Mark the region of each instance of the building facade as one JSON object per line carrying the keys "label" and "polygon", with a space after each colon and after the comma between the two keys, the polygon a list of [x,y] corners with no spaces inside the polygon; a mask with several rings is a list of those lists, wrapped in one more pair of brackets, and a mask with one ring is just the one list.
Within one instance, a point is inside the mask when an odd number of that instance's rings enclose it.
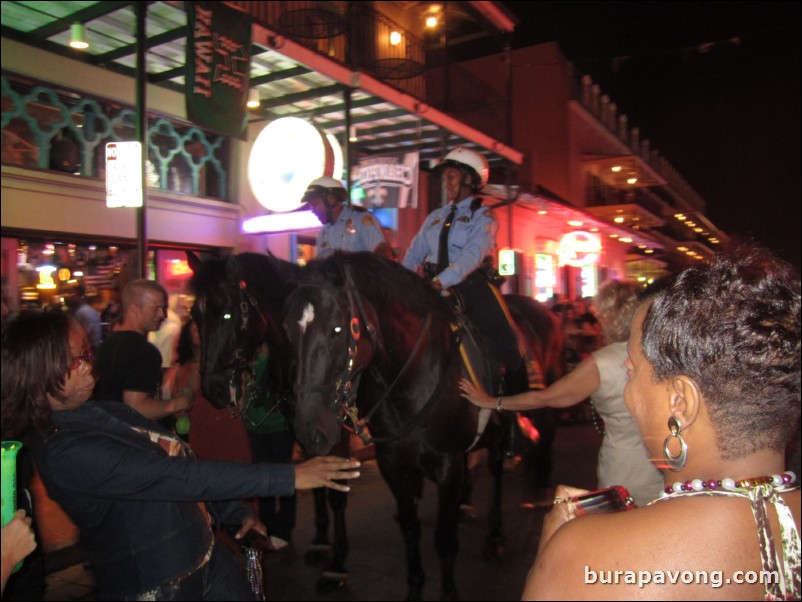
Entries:
{"label": "building facade", "polygon": [[[3,96],[2,213],[4,295],[13,309],[23,303],[49,306],[81,284],[103,305],[109,302],[129,279],[144,275],[161,281],[171,293],[181,294],[189,277],[183,250],[212,254],[267,250],[297,262],[312,256],[315,225],[275,224],[295,211],[287,209],[301,197],[297,192],[285,200],[281,178],[304,178],[303,187],[319,173],[304,171],[318,145],[341,153],[339,168],[326,164],[327,173],[348,181],[358,158],[406,153],[423,166],[414,179],[418,202],[402,209],[387,207],[382,221],[389,226],[395,247],[404,249],[429,209],[427,166],[458,143],[476,148],[496,164],[519,164],[522,156],[514,149],[425,102],[424,71],[442,37],[425,34],[424,23],[431,12],[428,6],[409,10],[405,3],[318,2],[136,3],[82,3],[80,7],[52,6],[52,11],[33,11],[22,3],[3,2],[2,92]],[[240,139],[188,119],[185,97],[188,10],[222,6],[249,15],[251,52],[248,88],[262,103],[247,113],[247,134]],[[106,144],[141,139],[145,121],[145,208],[111,208],[106,205]],[[285,138],[273,142],[281,151],[262,161],[253,149],[261,131],[284,117],[312,124],[322,140],[300,150]],[[495,9],[472,10],[470,6],[490,3],[456,3],[465,5],[474,27],[494,31]],[[90,46],[85,50],[70,49],[72,24],[80,21]],[[254,180],[269,172],[279,184],[262,191]],[[246,224],[255,217],[270,225],[251,228]],[[146,48],[143,70],[136,61],[137,53]]]}
{"label": "building facade", "polygon": [[[499,268],[510,275],[507,289],[540,298],[591,296],[605,279],[652,279],[672,267],[708,255],[724,237],[704,216],[704,202],[588,78],[576,73],[555,43],[511,51],[503,43],[516,22],[500,3],[314,2],[217,2],[250,18],[249,92],[260,104],[247,111],[247,134],[241,138],[189,120],[186,105],[187,10],[206,3],[83,3],[80,13],[34,11],[18,2],[3,2],[2,75],[2,221],[3,293],[10,305],[55,303],[81,283],[100,305],[113,300],[127,280],[143,275],[160,280],[171,294],[182,295],[190,275],[183,255],[187,248],[204,254],[265,250],[297,262],[314,257],[315,222],[299,221],[297,187],[324,173],[348,182],[354,200],[377,212],[399,254],[403,253],[428,212],[439,203],[439,186],[428,177],[429,169],[454,146],[467,146],[485,154],[491,164],[491,184],[486,191],[499,225]],[[107,207],[105,144],[141,139],[146,128],[145,209]],[[312,131],[312,143],[289,144],[290,133],[274,136],[263,155],[259,136],[281,121],[296,120]],[[449,56],[450,48],[462,39],[481,37],[498,53],[457,65]],[[82,51],[69,49],[73,23],[80,19],[91,47]],[[392,196],[401,173],[409,172],[415,201]],[[311,158],[319,154],[325,158],[319,167]],[[135,60],[143,52],[144,70]]]}
{"label": "building facade", "polygon": [[[555,292],[573,298],[594,294],[598,285],[612,278],[647,281],[675,269],[710,256],[728,237],[705,217],[705,201],[638,131],[589,77],[577,72],[556,43],[551,42],[461,63],[460,67],[500,94],[510,90],[512,145],[525,156],[515,175],[517,201],[496,214],[501,224],[498,244],[518,251],[522,268],[520,291],[543,299]],[[491,127],[488,111],[461,111],[457,108],[455,115],[478,128]],[[510,82],[500,77],[509,61]]]}

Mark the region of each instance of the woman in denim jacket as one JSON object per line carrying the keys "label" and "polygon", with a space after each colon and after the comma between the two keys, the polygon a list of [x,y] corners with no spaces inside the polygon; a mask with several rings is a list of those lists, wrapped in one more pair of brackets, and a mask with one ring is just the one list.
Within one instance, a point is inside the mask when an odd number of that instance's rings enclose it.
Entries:
{"label": "woman in denim jacket", "polygon": [[211,527],[221,524],[239,527],[235,537],[241,538],[252,529],[266,536],[265,528],[244,505],[230,500],[251,496],[289,495],[296,489],[325,486],[348,491],[332,480],[358,476],[358,472],[339,472],[356,468],[359,463],[341,458],[320,457],[301,464],[243,464],[198,460],[184,442],[131,408],[115,401],[86,403],[95,385],[91,348],[81,327],[73,318],[61,313],[24,313],[2,328],[2,420],[14,433],[26,433],[48,494],[62,507],[81,530],[81,538],[97,581],[99,599],[253,600],[243,572],[227,549],[216,541]]}

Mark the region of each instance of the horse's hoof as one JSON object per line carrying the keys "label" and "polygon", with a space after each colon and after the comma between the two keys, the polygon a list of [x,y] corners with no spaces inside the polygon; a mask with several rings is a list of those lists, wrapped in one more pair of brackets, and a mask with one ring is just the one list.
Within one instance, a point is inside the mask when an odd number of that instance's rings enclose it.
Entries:
{"label": "horse's hoof", "polygon": [[487,560],[501,560],[504,556],[504,542],[503,538],[494,538],[486,541],[482,550],[482,556]]}
{"label": "horse's hoof", "polygon": [[331,553],[332,547],[330,544],[312,544],[309,548],[305,555],[305,561],[307,565],[317,565],[327,560]]}
{"label": "horse's hoof", "polygon": [[347,582],[350,575],[349,573],[345,572],[323,571],[316,584],[318,594],[327,594],[341,589]]}

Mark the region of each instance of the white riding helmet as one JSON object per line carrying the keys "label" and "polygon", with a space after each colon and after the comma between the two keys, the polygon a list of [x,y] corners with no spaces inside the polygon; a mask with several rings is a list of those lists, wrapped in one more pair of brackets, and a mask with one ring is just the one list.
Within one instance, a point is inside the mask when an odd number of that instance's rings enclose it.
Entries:
{"label": "white riding helmet", "polygon": [[457,168],[471,176],[471,184],[474,191],[481,190],[486,184],[489,178],[489,163],[483,155],[475,151],[462,147],[458,147],[448,153],[440,164],[434,169],[439,173],[444,168],[450,166]]}
{"label": "white riding helmet", "polygon": [[325,198],[328,193],[332,193],[343,201],[347,198],[347,192],[342,182],[334,178],[327,176],[323,176],[315,179],[309,184],[302,198],[302,203],[307,203],[309,199],[312,195],[319,195]]}

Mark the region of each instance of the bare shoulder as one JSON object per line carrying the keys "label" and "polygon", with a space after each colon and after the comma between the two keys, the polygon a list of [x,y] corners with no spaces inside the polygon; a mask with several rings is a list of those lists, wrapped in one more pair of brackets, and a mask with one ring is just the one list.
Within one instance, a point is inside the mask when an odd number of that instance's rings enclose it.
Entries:
{"label": "bare shoulder", "polygon": [[[696,497],[670,500],[625,513],[584,517],[570,522],[559,529],[538,556],[529,574],[524,592],[524,599],[597,599],[745,599],[762,597],[762,584],[735,583],[736,572],[762,571],[754,519],[747,499]],[[799,505],[799,497],[788,500],[789,506]]]}

